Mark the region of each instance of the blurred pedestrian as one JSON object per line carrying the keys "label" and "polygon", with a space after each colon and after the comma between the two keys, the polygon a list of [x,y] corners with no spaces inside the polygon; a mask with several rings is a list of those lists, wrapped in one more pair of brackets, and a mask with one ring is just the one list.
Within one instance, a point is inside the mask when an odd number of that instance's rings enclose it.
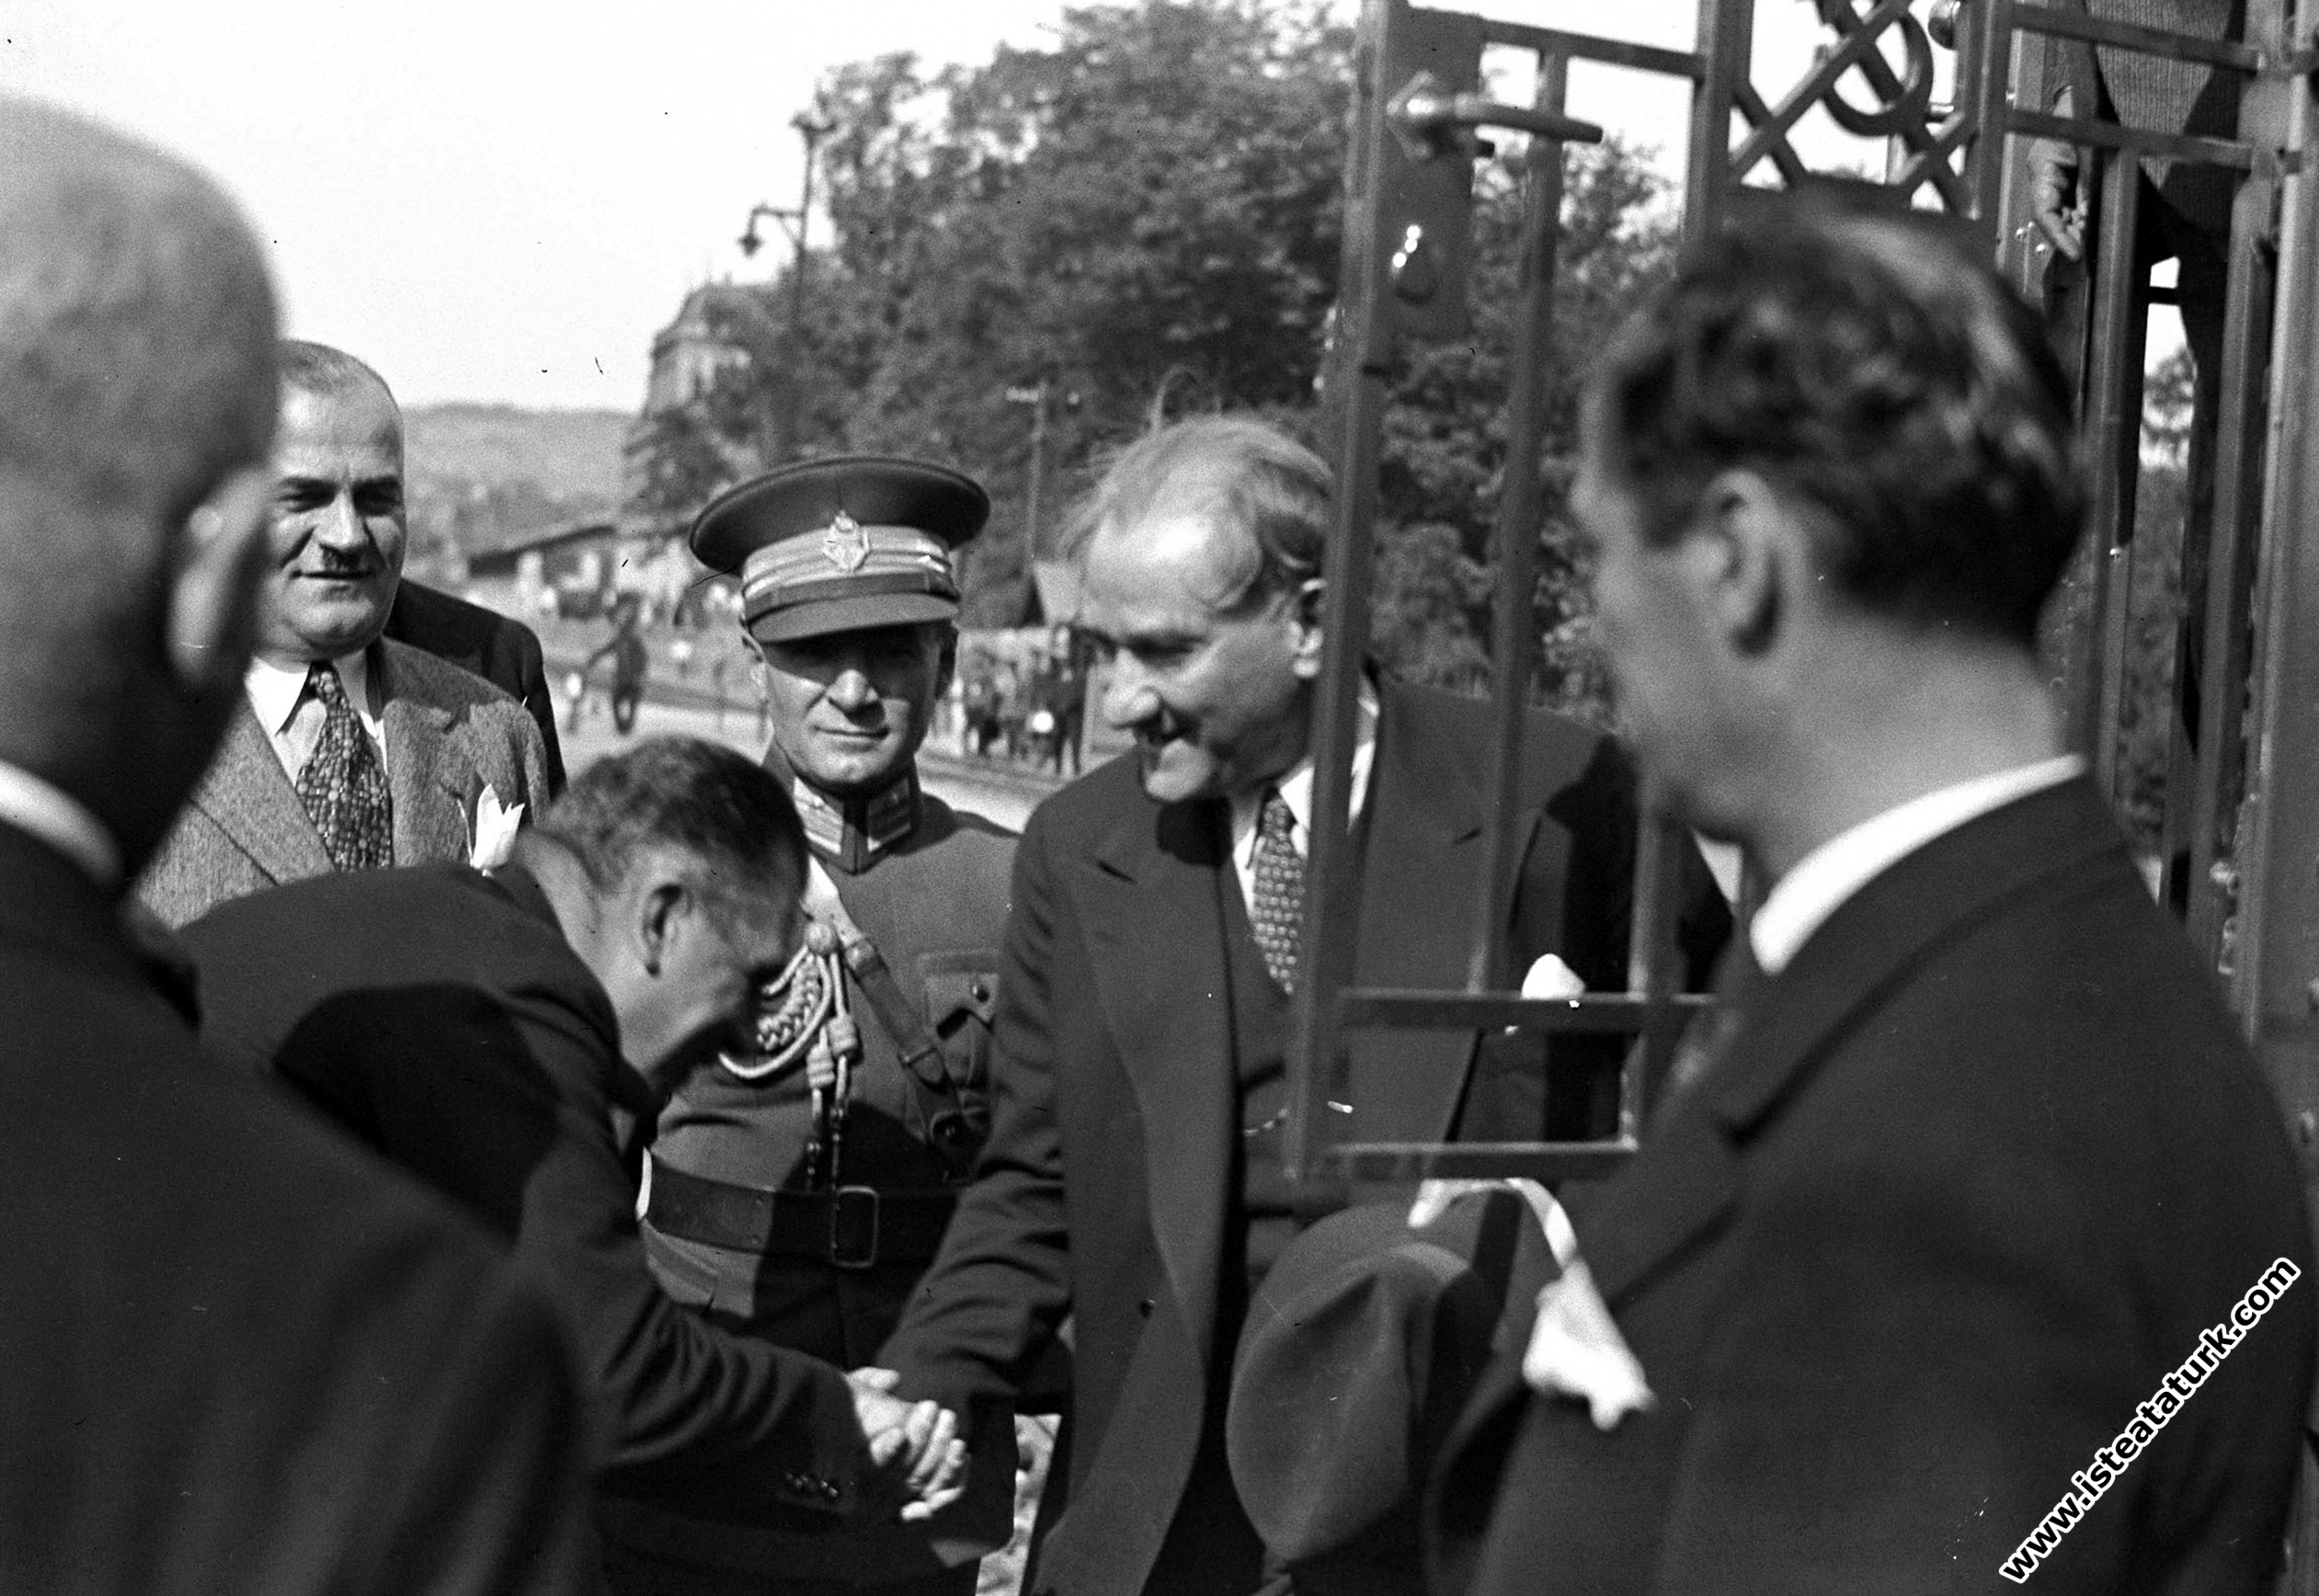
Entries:
{"label": "blurred pedestrian", "polygon": [[643,601],[634,594],[623,594],[615,599],[610,617],[613,634],[588,656],[579,669],[583,683],[600,661],[611,661],[609,691],[610,712],[615,730],[624,737],[633,731],[645,692],[650,655],[641,633]]}

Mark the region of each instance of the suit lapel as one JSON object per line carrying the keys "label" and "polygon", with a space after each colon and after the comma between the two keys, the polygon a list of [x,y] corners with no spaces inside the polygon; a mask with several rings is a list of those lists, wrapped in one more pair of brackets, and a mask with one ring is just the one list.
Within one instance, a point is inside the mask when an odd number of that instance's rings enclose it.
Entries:
{"label": "suit lapel", "polygon": [[[1423,729],[1388,680],[1380,684],[1378,740],[1362,831],[1362,898],[1354,979],[1360,986],[1463,990],[1472,904],[1481,889],[1480,805],[1461,765],[1427,748]],[[1466,1086],[1475,1039],[1468,1032],[1430,1030],[1357,1034],[1348,1038],[1356,1135],[1366,1139],[1441,1140],[1448,1136]],[[1516,815],[1518,861],[1537,821],[1532,807]]]}
{"label": "suit lapel", "polygon": [[454,712],[419,696],[422,687],[403,646],[383,641],[374,647],[371,659],[379,677],[383,706],[381,714],[393,811],[394,851],[397,865],[468,857],[467,816],[471,792],[481,779],[456,739]]}
{"label": "suit lapel", "polygon": [[1154,1235],[1161,1258],[1198,1346],[1205,1348],[1213,1321],[1234,1136],[1232,1058],[1217,878],[1225,862],[1214,804],[1158,805],[1140,800],[1077,876],[1096,990],[1140,1111]]}
{"label": "suit lapel", "polygon": [[2113,853],[2127,869],[2114,819],[2091,785],[2081,779],[2016,802],[1936,838],[1869,882],[1814,931],[1780,975],[1756,984],[1737,1021],[1734,1041],[1622,1174],[1572,1218],[1605,1299],[1615,1308],[1691,1242],[1720,1224],[1738,1194],[1738,1147],[1806,1087],[1811,1073],[1857,1021],[1912,975],[1936,949],[2049,886],[2052,878]]}
{"label": "suit lapel", "polygon": [[246,696],[237,702],[219,752],[192,803],[274,883],[329,873],[334,868],[306,812]]}

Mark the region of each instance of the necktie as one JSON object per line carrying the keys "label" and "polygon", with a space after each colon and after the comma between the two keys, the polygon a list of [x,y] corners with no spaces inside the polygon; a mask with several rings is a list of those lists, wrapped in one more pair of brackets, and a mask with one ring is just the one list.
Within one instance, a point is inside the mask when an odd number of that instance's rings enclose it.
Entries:
{"label": "necktie", "polygon": [[314,749],[293,785],[334,865],[340,871],[383,868],[392,864],[391,802],[385,773],[376,752],[346,695],[337,673],[328,662],[316,662],[309,667],[308,689],[324,708],[324,728]]}
{"label": "necktie", "polygon": [[1646,1106],[1653,1121],[1664,1117],[1731,1048],[1739,1034],[1744,1011],[1766,978],[1756,963],[1744,926],[1737,928],[1719,962],[1710,1007],[1696,1018],[1680,1043],[1657,1104]]}
{"label": "necktie", "polygon": [[1254,856],[1254,888],[1251,908],[1254,934],[1270,975],[1285,993],[1294,991],[1304,894],[1304,860],[1293,844],[1294,815],[1278,789],[1267,789],[1260,812],[1257,844]]}

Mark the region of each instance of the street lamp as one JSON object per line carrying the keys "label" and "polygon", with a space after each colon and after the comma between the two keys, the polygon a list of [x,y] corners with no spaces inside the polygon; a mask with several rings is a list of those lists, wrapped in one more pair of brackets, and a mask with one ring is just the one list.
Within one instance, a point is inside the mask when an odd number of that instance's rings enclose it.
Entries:
{"label": "street lamp", "polygon": [[[764,244],[756,225],[760,218],[769,217],[780,223],[794,245],[791,288],[791,325],[793,361],[804,342],[809,265],[808,234],[817,143],[835,130],[835,124],[807,111],[792,118],[791,124],[804,141],[805,152],[801,200],[794,210],[759,202],[750,211],[737,244],[744,256],[751,258]],[[777,451],[784,461],[798,453],[800,388],[794,370],[779,384],[781,448]]]}

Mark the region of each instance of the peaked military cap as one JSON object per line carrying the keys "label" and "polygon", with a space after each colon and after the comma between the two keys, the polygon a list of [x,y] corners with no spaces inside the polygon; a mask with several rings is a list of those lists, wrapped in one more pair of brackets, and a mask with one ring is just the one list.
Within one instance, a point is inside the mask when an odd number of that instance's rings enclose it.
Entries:
{"label": "peaked military cap", "polygon": [[781,643],[840,632],[952,619],[958,610],[959,587],[954,550],[977,534],[989,515],[988,496],[972,478],[943,467],[892,456],[840,456],[790,464],[728,489],[703,508],[690,530],[690,547],[712,570],[741,576],[744,627],[760,642]]}

